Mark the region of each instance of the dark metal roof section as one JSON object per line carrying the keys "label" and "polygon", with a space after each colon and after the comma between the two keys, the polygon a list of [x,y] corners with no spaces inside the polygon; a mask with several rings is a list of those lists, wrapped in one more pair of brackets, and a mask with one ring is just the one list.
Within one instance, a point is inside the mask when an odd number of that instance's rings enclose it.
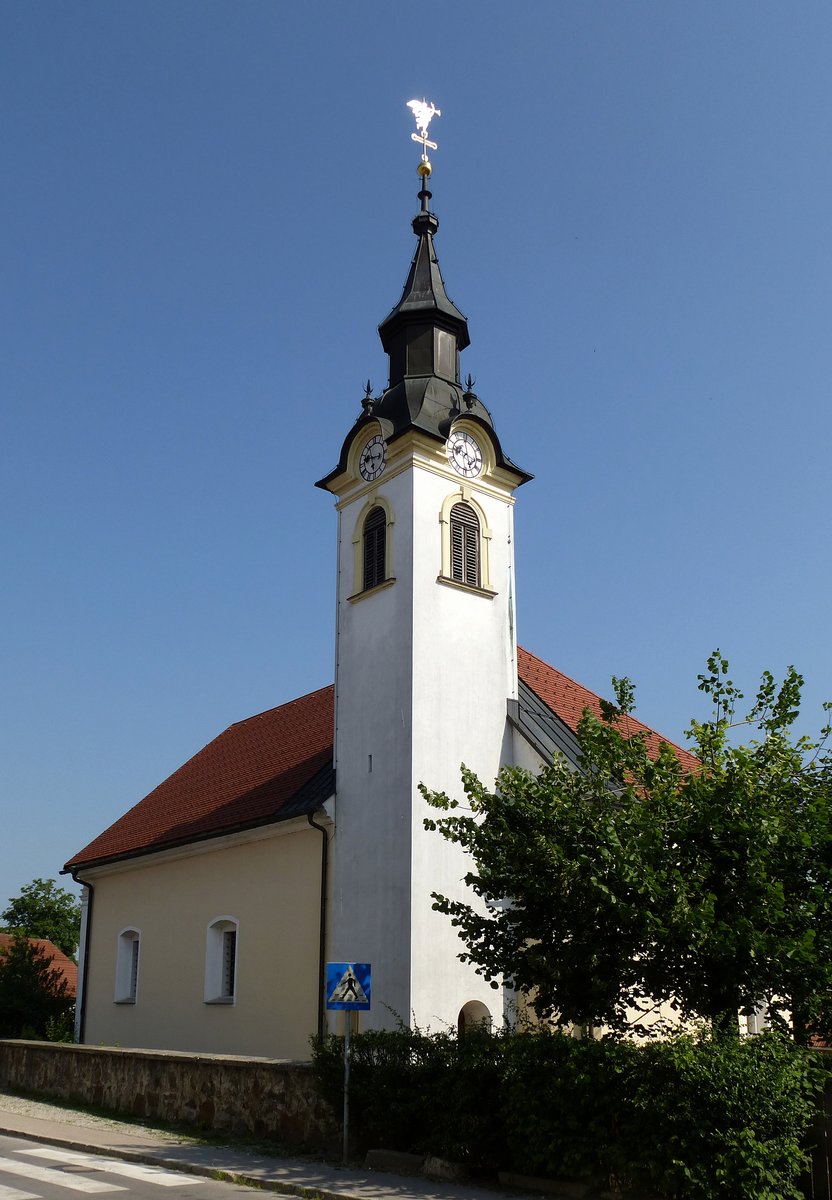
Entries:
{"label": "dark metal roof section", "polygon": [[508,718],[547,763],[551,763],[557,753],[562,754],[576,769],[580,763],[580,744],[576,735],[563,720],[543,701],[521,677],[518,681],[518,700],[508,700]]}
{"label": "dark metal roof section", "polygon": [[[433,240],[439,226],[438,217],[428,208],[432,194],[427,187],[427,177],[423,177],[419,198],[421,209],[411,223],[418,242],[400,300],[379,326],[380,339],[390,361],[388,388],[374,405],[373,416],[390,425],[388,441],[409,428],[417,428],[445,440],[454,417],[463,411],[463,389],[460,384],[459,353],[470,344],[467,320],[447,295]],[[490,414],[478,401],[469,412],[493,428]]]}
{"label": "dark metal roof section", "polygon": [[470,344],[466,318],[447,295],[432,239],[439,226],[438,217],[428,209],[432,194],[423,183],[419,196],[422,208],[412,221],[413,231],[419,240],[399,302],[379,326],[379,334],[385,350],[390,355],[393,351],[395,336],[409,320],[421,322],[442,317],[446,319],[450,331],[456,334],[460,351]]}
{"label": "dark metal roof section", "polygon": [[316,485],[325,488],[345,468],[350,445],[363,426],[376,420],[387,443],[411,429],[416,429],[445,442],[455,420],[464,415],[483,426],[495,447],[497,463],[515,472],[523,483],[531,478],[503,454],[489,411],[473,391],[470,376],[465,387],[460,382],[459,353],[470,344],[467,319],[447,295],[433,241],[439,225],[438,217],[428,208],[432,194],[427,188],[427,176],[423,176],[419,211],[411,223],[418,242],[400,300],[379,326],[379,336],[389,359],[389,386],[376,400],[368,394],[362,402],[362,412],[343,444],[338,466]]}

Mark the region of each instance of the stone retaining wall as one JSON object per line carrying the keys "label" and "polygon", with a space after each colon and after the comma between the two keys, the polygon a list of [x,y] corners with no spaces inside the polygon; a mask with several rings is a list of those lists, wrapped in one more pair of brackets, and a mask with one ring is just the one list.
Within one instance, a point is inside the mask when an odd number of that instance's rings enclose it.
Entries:
{"label": "stone retaining wall", "polygon": [[337,1127],[330,1109],[315,1093],[310,1065],[278,1060],[0,1039],[0,1089],[100,1107],[116,1113],[189,1125],[198,1129],[261,1137],[289,1146],[322,1153],[337,1141]]}

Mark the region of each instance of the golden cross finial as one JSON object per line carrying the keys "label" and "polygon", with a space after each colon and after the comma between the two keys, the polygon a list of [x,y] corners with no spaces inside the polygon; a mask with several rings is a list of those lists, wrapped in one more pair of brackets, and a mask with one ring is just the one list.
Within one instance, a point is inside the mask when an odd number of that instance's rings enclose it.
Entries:
{"label": "golden cross finial", "polygon": [[424,176],[430,175],[431,168],[426,149],[437,149],[437,143],[428,139],[428,127],[431,120],[434,116],[441,116],[441,111],[430,102],[415,99],[406,103],[412,112],[416,122],[418,133],[412,133],[410,138],[422,146],[422,154],[419,172]]}

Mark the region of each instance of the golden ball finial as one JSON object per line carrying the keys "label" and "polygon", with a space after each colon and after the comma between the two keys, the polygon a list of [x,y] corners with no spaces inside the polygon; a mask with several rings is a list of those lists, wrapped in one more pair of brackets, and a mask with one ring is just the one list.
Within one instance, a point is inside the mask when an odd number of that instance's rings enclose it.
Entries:
{"label": "golden ball finial", "polygon": [[417,173],[424,179],[429,178],[432,172],[432,167],[429,161],[425,157],[419,164],[417,168]]}

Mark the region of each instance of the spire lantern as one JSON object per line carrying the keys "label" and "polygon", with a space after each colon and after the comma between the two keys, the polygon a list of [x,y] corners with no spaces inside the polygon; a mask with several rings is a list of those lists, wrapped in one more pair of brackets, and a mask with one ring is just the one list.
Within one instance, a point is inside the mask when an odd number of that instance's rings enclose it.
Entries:
{"label": "spire lantern", "polygon": [[440,220],[430,208],[432,194],[428,186],[433,170],[426,151],[437,149],[437,143],[427,138],[429,121],[441,112],[427,101],[409,101],[419,131],[410,137],[423,148],[417,170],[421,185],[418,195],[420,207],[411,224],[418,242],[400,299],[377,328],[389,362],[389,381],[381,396],[373,397],[369,380],[361,404],[361,413],[344,440],[337,467],[316,485],[334,491],[333,483],[347,472],[350,449],[372,421],[378,429],[377,436],[387,447],[405,434],[416,432],[447,445],[454,423],[463,416],[487,430],[498,468],[508,468],[521,483],[531,478],[504,455],[489,411],[474,391],[470,374],[465,385],[461,382],[459,356],[470,344],[467,319],[447,295],[433,242]]}

